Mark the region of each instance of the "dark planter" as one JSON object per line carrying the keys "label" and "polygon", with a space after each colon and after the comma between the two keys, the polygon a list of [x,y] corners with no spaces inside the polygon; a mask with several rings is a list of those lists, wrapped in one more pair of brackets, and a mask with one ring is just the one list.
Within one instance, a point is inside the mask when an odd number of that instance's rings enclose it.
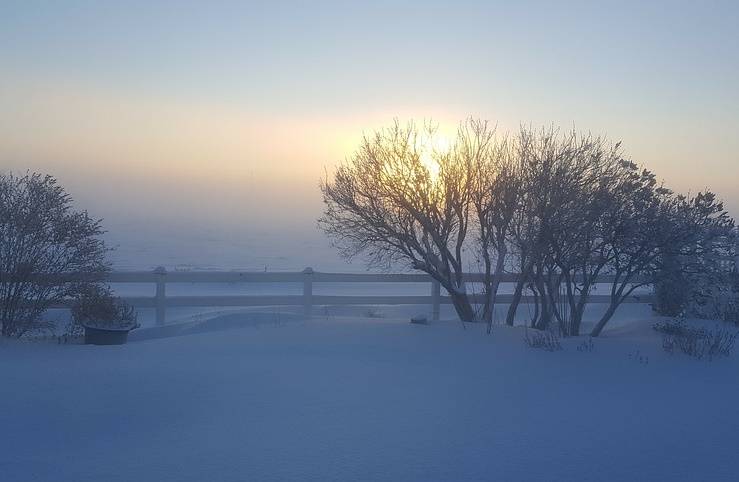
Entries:
{"label": "dark planter", "polygon": [[85,332],[85,344],[102,345],[118,345],[125,344],[127,341],[128,334],[131,328],[102,328],[98,327],[84,326]]}

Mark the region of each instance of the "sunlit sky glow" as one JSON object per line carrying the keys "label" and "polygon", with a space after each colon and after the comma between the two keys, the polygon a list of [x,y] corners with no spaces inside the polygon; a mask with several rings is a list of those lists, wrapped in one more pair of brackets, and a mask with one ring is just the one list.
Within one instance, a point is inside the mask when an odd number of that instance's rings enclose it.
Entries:
{"label": "sunlit sky glow", "polygon": [[452,133],[456,122],[472,114],[498,123],[501,129],[515,130],[520,122],[572,126],[623,141],[626,152],[678,190],[699,190],[707,186],[721,194],[734,216],[739,214],[739,10],[738,2],[388,2],[232,2],[6,2],[0,2],[0,168],[42,170],[56,175],[79,201],[108,221],[110,229],[139,219],[173,224],[183,219],[226,230],[242,224],[312,230],[321,206],[317,185],[324,171],[351,153],[364,132],[391,123],[393,118],[434,119]]}

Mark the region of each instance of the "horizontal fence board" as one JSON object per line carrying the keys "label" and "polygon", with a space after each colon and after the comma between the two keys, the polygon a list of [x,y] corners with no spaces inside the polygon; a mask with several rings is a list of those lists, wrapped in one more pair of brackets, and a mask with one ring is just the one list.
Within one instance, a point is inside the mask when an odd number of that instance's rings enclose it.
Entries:
{"label": "horizontal fence board", "polygon": [[425,304],[431,304],[433,298],[429,296],[360,296],[362,295],[352,296],[314,295],[312,301],[314,305],[402,305]]}
{"label": "horizontal fence board", "polygon": [[124,271],[112,272],[107,274],[106,279],[108,282],[115,283],[155,283],[158,279],[158,275],[150,271],[143,272],[141,271],[132,271],[130,272]]}
{"label": "horizontal fence board", "polygon": [[[229,271],[197,272],[181,272],[177,271],[160,273],[156,273],[152,271],[118,271],[105,274],[104,279],[111,283],[233,283],[238,282],[261,283],[303,283],[308,277],[313,282],[359,282],[363,283],[386,282],[406,283],[411,282],[429,282],[433,279],[427,274],[423,273],[331,273],[315,272],[311,274],[305,274],[301,272],[233,272]],[[60,278],[78,280],[89,279],[90,275],[69,273],[65,274],[48,275],[49,278]],[[501,282],[506,283],[517,282],[521,274],[513,273],[504,273],[498,277]],[[464,280],[468,282],[480,282],[484,280],[484,274],[469,273],[464,275]],[[600,275],[596,281],[600,283],[611,283],[615,280],[615,275]],[[640,277],[633,278],[632,283],[640,283],[648,281],[645,277]],[[576,281],[582,278],[576,277]]]}
{"label": "horizontal fence board", "polygon": [[[304,305],[304,297],[300,295],[268,295],[266,296],[170,296],[166,298],[166,307],[203,307],[300,306]],[[399,296],[391,295],[387,296],[337,295],[313,295],[312,300],[313,305],[401,305],[432,304],[433,296]],[[155,297],[124,297],[123,300],[136,307],[149,308],[155,307]],[[653,301],[653,297],[650,293],[643,295],[630,295],[623,303],[649,303]],[[610,295],[592,295],[589,299],[589,303],[610,303]],[[508,304],[512,302],[514,296],[510,294],[501,294],[496,297],[496,304]],[[474,303],[483,303],[485,298],[481,295],[470,295],[470,300]],[[536,298],[527,295],[522,297],[520,302],[524,304],[533,303]],[[71,308],[71,300],[52,306],[56,308]],[[440,296],[440,303],[449,305],[453,302],[449,296]]]}
{"label": "horizontal fence board", "polygon": [[[127,303],[135,307],[140,308],[153,308],[155,305],[155,297],[122,297],[121,299]],[[73,300],[65,300],[51,305],[51,309],[67,309],[71,308],[73,304]]]}
{"label": "horizontal fence board", "polygon": [[166,307],[227,307],[242,306],[246,307],[251,306],[302,306],[305,298],[301,295],[284,296],[280,295],[270,296],[172,296],[166,298]]}
{"label": "horizontal fence board", "polygon": [[431,282],[431,278],[428,274],[412,273],[387,274],[383,273],[328,273],[316,272],[311,276],[313,282],[420,282]]}
{"label": "horizontal fence board", "polygon": [[159,275],[161,280],[167,283],[210,283],[261,282],[299,283],[303,281],[304,275],[298,272],[168,272],[165,274]]}
{"label": "horizontal fence board", "polygon": [[[433,279],[425,273],[329,273],[315,272],[309,275],[299,272],[266,273],[260,272],[171,272],[161,275],[157,275],[150,273],[135,273],[120,275],[123,273],[110,273],[115,275],[108,278],[110,282],[135,282],[150,283],[160,280],[166,283],[231,283],[238,282],[261,283],[265,282],[274,283],[300,283],[309,277],[313,283],[327,282],[368,283],[383,282],[398,283],[419,282],[417,283],[429,282]],[[517,282],[521,274],[513,273],[504,273],[498,277],[502,283]],[[464,274],[465,282],[480,282],[484,280],[484,274]],[[614,281],[615,275],[601,275],[596,279],[600,283],[610,283]],[[643,277],[636,277],[631,281],[637,284],[648,280]]]}
{"label": "horizontal fence board", "polygon": [[[280,296],[274,296],[171,296],[166,298],[166,307],[209,307],[258,306],[301,306],[305,303],[302,295]],[[313,305],[397,305],[432,304],[433,296],[367,296],[313,295],[312,299]],[[143,308],[155,308],[155,297],[122,297],[124,301],[136,307]],[[654,300],[651,294],[631,295],[623,303],[650,303]],[[592,295],[589,299],[589,303],[609,303],[611,298],[607,295]],[[496,304],[508,304],[514,299],[512,294],[501,294],[496,297]],[[51,308],[56,309],[72,308],[72,299],[53,304]],[[533,303],[535,299],[533,296],[524,296],[520,299],[522,304]],[[480,295],[471,295],[470,300],[475,303],[482,303],[485,299]],[[440,304],[452,304],[451,298],[447,296],[440,296]]]}

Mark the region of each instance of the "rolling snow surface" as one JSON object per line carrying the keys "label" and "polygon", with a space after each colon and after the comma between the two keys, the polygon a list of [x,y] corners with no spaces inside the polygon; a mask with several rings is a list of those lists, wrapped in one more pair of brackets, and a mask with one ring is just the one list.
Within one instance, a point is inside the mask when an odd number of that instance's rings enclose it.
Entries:
{"label": "rolling snow surface", "polygon": [[738,480],[737,451],[739,444],[739,364],[737,356],[708,363],[662,352],[660,336],[650,329],[652,318],[622,324],[595,341],[592,353],[576,350],[585,338],[564,340],[562,352],[546,352],[529,348],[522,342],[523,328],[495,327],[492,336],[484,336],[482,327],[444,321],[425,326],[409,324],[406,317],[318,316],[306,321],[296,314],[238,313],[180,326],[138,330],[127,345],[112,347],[0,341],[0,428],[0,478],[3,482],[52,481],[529,481]]}

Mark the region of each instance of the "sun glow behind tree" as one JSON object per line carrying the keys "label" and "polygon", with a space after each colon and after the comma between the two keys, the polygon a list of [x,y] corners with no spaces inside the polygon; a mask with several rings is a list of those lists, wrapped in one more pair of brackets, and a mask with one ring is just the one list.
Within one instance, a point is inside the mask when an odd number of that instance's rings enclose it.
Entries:
{"label": "sun glow behind tree", "polygon": [[453,142],[450,137],[445,134],[440,132],[438,127],[431,125],[417,138],[417,148],[421,164],[427,170],[432,182],[436,182],[440,174],[442,161],[443,157],[448,155],[450,150],[453,146]]}

